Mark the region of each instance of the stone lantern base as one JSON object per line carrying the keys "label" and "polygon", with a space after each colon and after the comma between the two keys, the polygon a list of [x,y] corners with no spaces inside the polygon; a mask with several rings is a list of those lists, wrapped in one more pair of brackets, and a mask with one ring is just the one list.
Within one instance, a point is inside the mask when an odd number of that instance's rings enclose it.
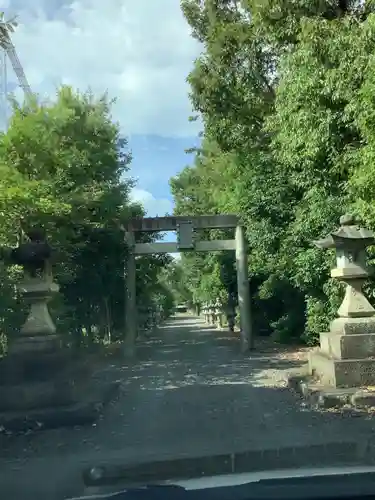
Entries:
{"label": "stone lantern base", "polygon": [[359,410],[375,406],[375,317],[347,318],[340,317],[331,322],[330,332],[320,333],[320,346],[309,353],[308,358],[308,365],[303,374],[292,375],[289,379],[289,386],[303,395],[311,405],[327,408],[342,408],[346,411]]}
{"label": "stone lantern base", "polygon": [[324,386],[339,388],[375,386],[375,318],[338,318],[331,323],[331,332],[320,333],[320,348],[309,353],[309,373],[317,377]]}
{"label": "stone lantern base", "polygon": [[[375,310],[361,291],[364,278],[351,277],[346,279],[346,289],[343,301],[338,311],[339,317],[331,321],[330,332],[320,333],[320,348],[316,351],[311,352],[309,358],[309,371],[319,379],[322,384],[337,388],[375,386]],[[331,273],[334,275],[343,270],[334,269]]]}
{"label": "stone lantern base", "polygon": [[63,347],[60,339],[49,313],[47,304],[53,293],[58,292],[58,286],[50,282],[35,279],[22,284],[20,288],[26,301],[30,304],[30,312],[17,338],[10,344],[8,355],[0,362],[0,426],[6,430],[15,431],[73,425],[78,425],[92,422],[98,417],[98,413],[104,403],[113,396],[118,387],[118,382],[103,382],[94,379],[86,356]]}

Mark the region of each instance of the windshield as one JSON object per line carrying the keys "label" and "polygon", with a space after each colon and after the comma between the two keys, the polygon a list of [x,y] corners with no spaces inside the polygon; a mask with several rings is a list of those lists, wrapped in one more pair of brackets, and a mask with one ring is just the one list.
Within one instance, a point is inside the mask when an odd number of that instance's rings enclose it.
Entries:
{"label": "windshield", "polygon": [[0,498],[63,499],[106,488],[112,491],[126,483],[137,485],[239,473],[365,465],[372,461],[375,397],[375,283],[372,275],[375,241],[375,197],[374,7],[372,1],[351,2],[168,0],[65,0],[25,2],[14,0],[5,3],[0,25]]}

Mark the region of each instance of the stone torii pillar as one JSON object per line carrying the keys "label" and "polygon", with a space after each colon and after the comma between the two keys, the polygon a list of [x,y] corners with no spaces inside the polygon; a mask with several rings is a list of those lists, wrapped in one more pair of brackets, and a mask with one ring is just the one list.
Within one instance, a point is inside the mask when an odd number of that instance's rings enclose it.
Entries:
{"label": "stone torii pillar", "polygon": [[235,231],[236,251],[237,280],[238,292],[238,303],[240,312],[241,332],[241,341],[242,351],[245,352],[254,348],[254,340],[252,328],[251,301],[248,272],[247,246],[243,226],[237,226]]}
{"label": "stone torii pillar", "polygon": [[124,354],[129,357],[133,357],[135,353],[135,344],[137,336],[137,319],[136,296],[136,262],[134,248],[135,242],[134,233],[128,230],[125,234],[125,243],[127,247],[128,254],[124,271],[125,271],[125,322],[124,320],[125,330]]}

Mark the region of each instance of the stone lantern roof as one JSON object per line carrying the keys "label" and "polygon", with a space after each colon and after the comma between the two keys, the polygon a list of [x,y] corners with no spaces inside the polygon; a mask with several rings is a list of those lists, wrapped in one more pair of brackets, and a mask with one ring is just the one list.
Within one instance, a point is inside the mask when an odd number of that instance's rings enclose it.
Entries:
{"label": "stone lantern roof", "polygon": [[351,247],[353,246],[363,248],[375,244],[375,233],[369,230],[361,227],[357,224],[354,216],[350,214],[345,214],[340,219],[340,226],[337,231],[333,232],[324,238],[313,242],[316,246],[323,249],[328,248],[334,248]]}

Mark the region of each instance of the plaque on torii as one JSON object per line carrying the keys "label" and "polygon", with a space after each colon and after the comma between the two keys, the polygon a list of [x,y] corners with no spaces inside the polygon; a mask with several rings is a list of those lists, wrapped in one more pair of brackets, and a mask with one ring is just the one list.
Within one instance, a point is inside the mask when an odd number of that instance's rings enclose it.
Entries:
{"label": "plaque on torii", "polygon": [[188,250],[193,250],[195,246],[194,235],[195,237],[195,229],[192,221],[182,221],[177,224],[177,248],[179,251]]}

